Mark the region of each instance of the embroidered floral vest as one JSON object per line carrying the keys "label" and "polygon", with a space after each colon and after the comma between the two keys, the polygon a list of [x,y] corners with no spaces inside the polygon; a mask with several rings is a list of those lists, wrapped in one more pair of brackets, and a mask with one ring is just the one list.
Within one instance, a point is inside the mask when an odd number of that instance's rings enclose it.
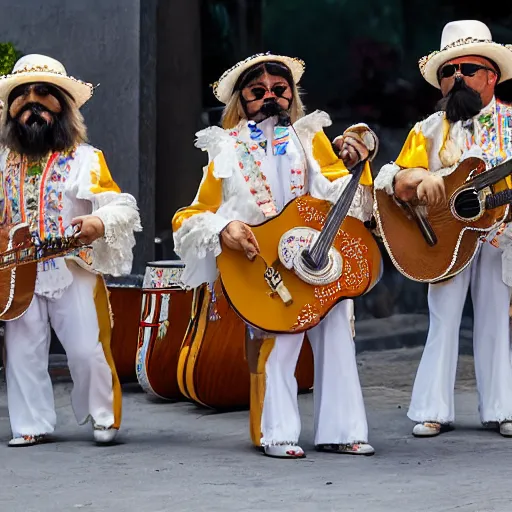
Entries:
{"label": "embroidered floral vest", "polygon": [[2,224],[14,224],[27,221],[32,232],[36,233],[42,238],[64,235],[65,227],[62,219],[63,199],[65,186],[70,170],[70,163],[74,158],[73,152],[59,153],[53,153],[43,167],[29,167],[26,159],[15,152],[11,151],[8,156],[2,178]]}
{"label": "embroidered floral vest", "polygon": [[[70,227],[64,225],[62,214],[64,202],[65,185],[70,173],[75,154],[73,150],[68,152],[53,153],[44,166],[31,168],[25,158],[13,151],[8,154],[4,172],[0,176],[2,183],[0,190],[0,224],[5,225],[27,222],[32,233],[37,233],[40,238],[69,235]],[[92,263],[92,251],[90,247],[85,247],[77,249],[68,255],[77,257],[89,267]],[[41,271],[55,263],[45,262],[39,265]]]}
{"label": "embroidered floral vest", "polygon": [[[266,178],[261,169],[261,162],[267,151],[275,151],[278,157],[283,157],[286,153],[288,145],[288,151],[293,150],[288,144],[288,133],[280,133],[280,137],[274,141],[272,147],[268,147],[267,140],[257,133],[251,142],[244,142],[239,136],[239,131],[234,130],[229,133],[233,140],[238,162],[238,166],[243,175],[258,206],[267,218],[277,214],[277,208]],[[293,197],[298,197],[304,194],[305,182],[305,167],[301,157],[297,155],[290,163],[290,190]]]}
{"label": "embroidered floral vest", "polygon": [[476,134],[473,128],[473,124],[469,122],[468,131],[468,135],[466,138],[466,147],[469,149],[471,145],[476,143],[482,150],[488,163],[489,167],[493,167],[506,160],[512,157],[512,106],[503,102],[496,100],[494,108],[490,111],[483,114],[478,117],[479,130]]}

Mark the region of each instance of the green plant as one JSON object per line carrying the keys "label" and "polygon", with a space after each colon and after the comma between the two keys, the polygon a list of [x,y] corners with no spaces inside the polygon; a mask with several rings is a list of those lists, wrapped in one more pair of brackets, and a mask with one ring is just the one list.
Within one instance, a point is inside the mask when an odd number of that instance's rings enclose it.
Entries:
{"label": "green plant", "polygon": [[16,62],[22,55],[15,47],[11,42],[5,42],[0,44],[0,76],[10,74]]}

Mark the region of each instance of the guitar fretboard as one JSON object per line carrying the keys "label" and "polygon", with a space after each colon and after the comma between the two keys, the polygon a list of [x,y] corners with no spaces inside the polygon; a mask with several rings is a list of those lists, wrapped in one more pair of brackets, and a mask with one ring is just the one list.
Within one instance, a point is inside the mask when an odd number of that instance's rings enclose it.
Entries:
{"label": "guitar fretboard", "polygon": [[46,260],[65,255],[78,248],[83,248],[75,237],[61,237],[42,240],[37,238],[18,245],[12,249],[0,253],[0,270],[4,270],[16,267],[20,265]]}

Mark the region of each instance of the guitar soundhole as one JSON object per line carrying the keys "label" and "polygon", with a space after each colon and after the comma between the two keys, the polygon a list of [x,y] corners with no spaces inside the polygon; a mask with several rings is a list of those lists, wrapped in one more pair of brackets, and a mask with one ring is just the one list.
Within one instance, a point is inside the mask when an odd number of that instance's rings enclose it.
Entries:
{"label": "guitar soundhole", "polygon": [[454,209],[456,213],[460,218],[468,220],[474,219],[474,218],[479,216],[481,212],[481,205],[478,192],[473,189],[469,189],[471,190],[466,190],[457,195],[454,201]]}

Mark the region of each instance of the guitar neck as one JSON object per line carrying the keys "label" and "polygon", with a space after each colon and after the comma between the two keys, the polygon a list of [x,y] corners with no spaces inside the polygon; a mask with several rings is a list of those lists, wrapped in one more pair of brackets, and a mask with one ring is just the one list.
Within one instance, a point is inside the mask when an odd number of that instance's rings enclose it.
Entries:
{"label": "guitar neck", "polygon": [[512,203],[512,189],[506,189],[495,194],[489,195],[485,198],[485,209],[488,210],[492,209]]}
{"label": "guitar neck", "polygon": [[84,248],[84,246],[79,245],[76,239],[59,238],[49,242],[44,242],[39,246],[32,243],[20,245],[10,250],[0,253],[0,271],[12,269],[25,264],[42,262],[51,259],[64,256],[72,252],[78,248]]}
{"label": "guitar neck", "polygon": [[479,191],[486,187],[493,185],[504,179],[512,173],[512,159],[510,159],[488,170],[471,180],[468,184],[469,185]]}
{"label": "guitar neck", "polygon": [[366,161],[364,160],[356,165],[352,173],[352,177],[342,194],[330,211],[328,215],[324,226],[319,236],[311,248],[308,255],[310,260],[309,264],[313,263],[316,268],[320,268],[327,263],[327,255],[338,231],[349,210],[358,187],[359,183]]}

